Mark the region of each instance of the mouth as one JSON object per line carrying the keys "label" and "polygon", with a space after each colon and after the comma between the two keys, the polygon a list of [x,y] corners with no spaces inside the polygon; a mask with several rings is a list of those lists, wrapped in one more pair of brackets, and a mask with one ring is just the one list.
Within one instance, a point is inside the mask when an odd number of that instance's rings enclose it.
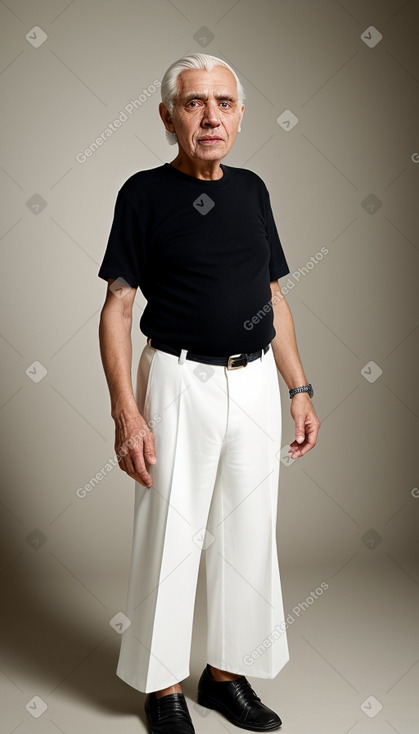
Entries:
{"label": "mouth", "polygon": [[198,140],[198,142],[204,145],[213,145],[223,141],[223,139],[219,137],[206,136]]}

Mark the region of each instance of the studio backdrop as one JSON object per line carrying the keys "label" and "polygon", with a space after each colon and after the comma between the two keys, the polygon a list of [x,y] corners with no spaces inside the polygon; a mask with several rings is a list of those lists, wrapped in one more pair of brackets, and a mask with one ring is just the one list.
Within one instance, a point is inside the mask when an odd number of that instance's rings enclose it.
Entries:
{"label": "studio backdrop", "polygon": [[[283,420],[277,538],[285,607],[289,617],[290,662],[268,690],[288,707],[287,721],[312,732],[374,731],[413,734],[417,729],[412,696],[418,685],[417,605],[419,597],[418,539],[419,494],[418,483],[419,408],[418,373],[419,77],[418,0],[121,0],[10,0],[0,3],[0,93],[2,98],[0,339],[2,352],[1,419],[2,428],[1,575],[4,693],[10,703],[5,731],[33,732],[35,710],[49,733],[59,721],[64,731],[94,731],[95,712],[77,729],[72,706],[98,704],[121,716],[132,692],[114,675],[121,633],[114,618],[124,608],[131,549],[134,483],[114,461],[114,427],[99,349],[98,326],[107,284],[97,276],[111,226],[117,191],[131,174],[172,161],[178,148],[167,143],[158,111],[162,75],[173,61],[191,51],[217,55],[234,67],[246,91],[246,107],[240,134],[224,163],[254,170],[267,184],[279,234],[292,273],[278,281],[294,316],[298,347],[307,377],[315,388],[314,406],[322,423],[316,449],[294,462],[287,459],[287,447],[294,437],[287,386],[279,375]],[[191,669],[198,674],[205,651],[206,622],[203,577],[199,577]],[[133,312],[133,377],[146,340],[137,327],[146,302],[138,289]],[[315,711],[314,723],[300,697]]]}

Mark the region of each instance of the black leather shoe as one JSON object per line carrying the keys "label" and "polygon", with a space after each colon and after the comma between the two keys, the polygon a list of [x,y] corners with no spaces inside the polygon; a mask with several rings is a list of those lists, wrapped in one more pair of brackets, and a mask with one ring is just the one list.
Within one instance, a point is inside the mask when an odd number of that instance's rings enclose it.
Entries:
{"label": "black leather shoe", "polygon": [[183,693],[173,693],[160,697],[156,697],[154,692],[147,694],[144,707],[148,720],[150,728],[150,734],[195,734],[195,730],[190,716],[186,700]]}
{"label": "black leather shoe", "polygon": [[200,678],[198,685],[198,703],[205,707],[217,710],[221,713],[233,724],[244,729],[255,731],[270,731],[278,729],[283,723],[275,712],[263,704],[247,680],[244,675],[232,681],[217,681],[213,678],[208,663]]}

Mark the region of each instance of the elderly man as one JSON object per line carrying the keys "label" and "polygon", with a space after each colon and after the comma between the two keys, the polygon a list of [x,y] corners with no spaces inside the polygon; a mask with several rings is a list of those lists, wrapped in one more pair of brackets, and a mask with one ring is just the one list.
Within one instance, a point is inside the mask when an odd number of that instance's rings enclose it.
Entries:
{"label": "elderly man", "polygon": [[[292,316],[277,279],[290,273],[274,221],[268,192],[261,178],[254,172],[220,163],[233,146],[244,112],[244,91],[233,69],[219,58],[196,53],[172,64],[162,80],[160,114],[170,143],[178,143],[178,153],[172,162],[133,174],[119,189],[107,248],[98,275],[109,282],[99,328],[101,354],[111,399],[111,415],[115,422],[115,449],[122,470],[135,480],[134,530],[124,630],[116,675],[136,689],[146,693],[145,708],[151,733],[195,732],[180,682],[188,676],[194,607],[200,558],[204,555],[207,590],[207,663],[198,682],[198,704],[218,711],[239,728],[267,732],[281,727],[280,716],[263,704],[245,677],[274,678],[289,659],[277,554],[276,533],[281,427],[281,408],[277,369],[289,388],[296,436],[289,448],[293,460],[303,456],[315,445],[320,424],[311,401],[313,390],[306,377],[298,353]],[[132,308],[138,286],[147,302],[138,327],[148,339],[139,359],[135,397],[131,377],[131,347]]]}

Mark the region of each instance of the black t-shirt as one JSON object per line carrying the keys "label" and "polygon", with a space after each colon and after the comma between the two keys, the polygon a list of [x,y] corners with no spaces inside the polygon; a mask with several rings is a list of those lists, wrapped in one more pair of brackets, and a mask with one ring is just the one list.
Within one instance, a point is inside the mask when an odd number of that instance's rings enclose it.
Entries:
{"label": "black t-shirt", "polygon": [[224,175],[218,180],[202,180],[187,174],[166,163],[158,167],[137,172],[127,179],[118,192],[108,243],[98,276],[104,279],[121,277],[131,286],[140,288],[147,302],[138,326],[146,337],[159,339],[164,343],[205,355],[226,356],[237,353],[255,351],[270,343],[275,336],[270,283],[290,272],[275,225],[267,189],[261,178],[252,171],[220,164]]}

